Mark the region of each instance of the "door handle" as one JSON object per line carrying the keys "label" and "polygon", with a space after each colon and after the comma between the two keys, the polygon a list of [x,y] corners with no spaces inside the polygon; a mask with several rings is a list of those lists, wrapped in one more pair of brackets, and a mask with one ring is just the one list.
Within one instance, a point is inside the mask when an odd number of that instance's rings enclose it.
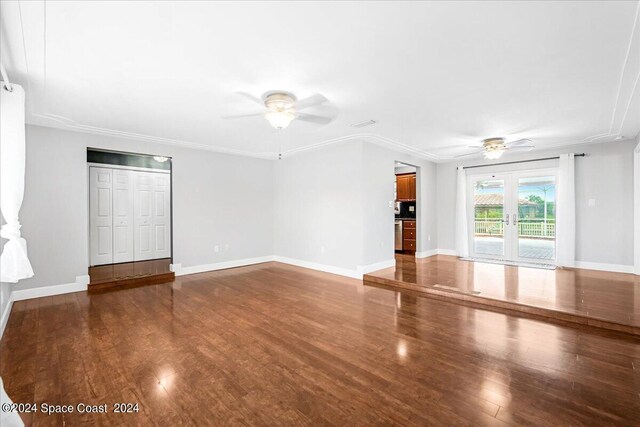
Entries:
{"label": "door handle", "polygon": [[513,224],[516,225],[517,225],[518,221],[518,216],[517,214],[513,214]]}
{"label": "door handle", "polygon": [[509,225],[509,214],[506,214],[506,218],[505,221],[506,225]]}

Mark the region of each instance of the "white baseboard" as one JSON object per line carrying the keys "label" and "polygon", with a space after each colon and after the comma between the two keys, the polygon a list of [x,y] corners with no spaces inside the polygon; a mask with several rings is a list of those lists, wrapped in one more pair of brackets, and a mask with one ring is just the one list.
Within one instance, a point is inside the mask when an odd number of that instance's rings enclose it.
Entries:
{"label": "white baseboard", "polygon": [[89,276],[84,275],[82,276],[76,276],[76,281],[73,283],[41,287],[19,290],[14,290],[11,295],[11,301],[17,301],[30,299],[64,294],[68,293],[86,291],[88,287],[89,280]]}
{"label": "white baseboard", "polygon": [[353,270],[345,268],[331,266],[308,261],[300,260],[286,257],[278,256],[273,257],[273,261],[279,262],[296,266],[315,270],[339,275],[357,279],[362,279],[363,273],[357,270]]}
{"label": "white baseboard", "polygon": [[218,270],[244,266],[274,261],[274,256],[265,256],[263,257],[250,258],[244,259],[227,261],[223,262],[208,264],[186,267],[182,267],[181,264],[172,264],[171,267],[176,276],[180,276]]}
{"label": "white baseboard", "polygon": [[458,255],[455,249],[438,249],[438,255],[445,255],[452,256],[456,256]]}
{"label": "white baseboard", "polygon": [[395,267],[396,263],[395,259],[391,259],[376,263],[363,266],[357,266],[357,271],[362,275],[370,273],[376,271],[392,267]]}
{"label": "white baseboard", "polygon": [[576,261],[574,266],[577,268],[603,271],[614,272],[627,273],[634,274],[634,265],[623,265],[615,264],[599,263]]}
{"label": "white baseboard", "polygon": [[416,252],[415,254],[415,258],[425,258],[439,254],[438,253],[438,249],[432,249],[432,250]]}
{"label": "white baseboard", "polygon": [[420,252],[416,252],[415,255],[416,258],[425,258],[436,255],[442,255],[457,256],[457,254],[455,250],[445,249],[434,249]]}
{"label": "white baseboard", "polygon": [[338,267],[302,260],[279,256],[267,256],[261,257],[237,260],[187,267],[182,267],[181,264],[172,264],[171,269],[175,272],[176,276],[180,276],[224,269],[239,267],[267,262],[274,261],[297,266],[358,279],[362,279],[363,274],[382,269],[395,266],[395,259],[389,260],[364,266],[359,266],[354,270]]}

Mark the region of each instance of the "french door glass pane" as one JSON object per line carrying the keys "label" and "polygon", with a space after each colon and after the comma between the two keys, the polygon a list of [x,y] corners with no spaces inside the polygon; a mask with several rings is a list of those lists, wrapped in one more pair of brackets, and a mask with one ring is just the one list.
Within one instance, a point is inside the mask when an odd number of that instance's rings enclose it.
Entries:
{"label": "french door glass pane", "polygon": [[518,178],[518,257],[540,260],[553,260],[555,256],[555,224],[556,202],[556,185],[554,176]]}
{"label": "french door glass pane", "polygon": [[474,249],[475,255],[504,256],[505,246],[503,217],[504,219],[504,206],[505,184],[504,180],[500,179],[489,179],[476,181],[474,191]]}

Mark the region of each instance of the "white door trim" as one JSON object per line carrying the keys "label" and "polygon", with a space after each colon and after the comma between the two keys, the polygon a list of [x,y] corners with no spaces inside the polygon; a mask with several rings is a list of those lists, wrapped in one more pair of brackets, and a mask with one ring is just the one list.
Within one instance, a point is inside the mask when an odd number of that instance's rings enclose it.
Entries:
{"label": "white door trim", "polygon": [[135,171],[149,172],[170,174],[172,170],[162,169],[150,168],[129,166],[109,164],[88,162],[88,167],[97,167],[115,169],[119,169]]}
{"label": "white door trim", "polygon": [[640,142],[634,150],[634,231],[634,272],[636,275],[640,275]]}

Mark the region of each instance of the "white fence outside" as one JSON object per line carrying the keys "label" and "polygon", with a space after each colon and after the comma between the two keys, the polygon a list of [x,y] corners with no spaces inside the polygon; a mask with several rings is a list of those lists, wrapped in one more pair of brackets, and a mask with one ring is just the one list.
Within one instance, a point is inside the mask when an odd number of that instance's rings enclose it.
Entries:
{"label": "white fence outside", "polygon": [[[536,220],[526,219],[518,222],[518,232],[520,237],[525,237],[547,239],[555,239],[555,220]],[[502,236],[504,233],[504,221],[501,219],[476,219],[474,222],[474,232],[476,236]]]}

